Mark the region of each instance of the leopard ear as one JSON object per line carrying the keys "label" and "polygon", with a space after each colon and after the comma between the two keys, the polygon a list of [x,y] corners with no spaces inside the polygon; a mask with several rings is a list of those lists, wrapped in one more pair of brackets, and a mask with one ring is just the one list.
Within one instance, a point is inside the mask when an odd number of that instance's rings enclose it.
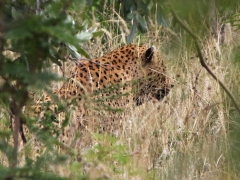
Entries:
{"label": "leopard ear", "polygon": [[156,48],[155,47],[155,46],[150,47],[152,48],[147,49],[145,56],[145,61],[147,62],[151,62],[152,60],[153,55]]}

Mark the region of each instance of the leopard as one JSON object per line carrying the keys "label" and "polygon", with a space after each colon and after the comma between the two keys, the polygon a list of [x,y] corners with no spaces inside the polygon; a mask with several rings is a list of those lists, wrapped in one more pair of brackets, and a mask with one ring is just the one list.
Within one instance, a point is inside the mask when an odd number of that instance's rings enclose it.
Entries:
{"label": "leopard", "polygon": [[[152,99],[161,100],[168,94],[173,85],[168,75],[163,61],[156,52],[156,47],[154,46],[148,48],[144,46],[134,45],[126,45],[107,54],[102,57],[91,60],[82,60],[78,63],[76,65],[71,72],[70,81],[64,84],[57,93],[61,98],[65,99],[70,98],[70,99],[77,98],[80,100],[83,95],[87,94],[91,94],[102,89],[111,88],[115,85],[120,85],[123,91],[129,85],[131,86],[130,90],[135,89],[136,94],[133,99],[126,98],[126,103],[129,103],[132,99],[138,105],[143,104],[146,99]],[[111,101],[111,106],[119,106],[118,101]],[[130,83],[134,81],[140,81],[137,83]],[[117,91],[114,94],[122,93]]]}
{"label": "leopard", "polygon": [[[83,137],[76,141],[76,132],[86,133],[86,132],[91,134],[95,132],[100,133],[109,133],[117,136],[122,133],[123,126],[130,108],[133,107],[140,106],[148,101],[158,102],[168,95],[173,86],[172,80],[167,73],[167,69],[163,61],[163,59],[157,51],[155,46],[149,47],[139,45],[131,44],[119,48],[99,58],[91,59],[87,59],[76,61],[74,66],[71,70],[68,77],[60,88],[54,91],[54,94],[58,96],[65,104],[65,105],[74,109],[70,117],[70,121],[68,125],[62,132],[60,137],[61,141],[69,146],[82,146],[81,142],[86,142]],[[52,100],[48,94],[44,99],[45,102],[51,102]],[[38,108],[36,111],[38,114],[43,110]],[[69,139],[75,139],[70,142]]]}

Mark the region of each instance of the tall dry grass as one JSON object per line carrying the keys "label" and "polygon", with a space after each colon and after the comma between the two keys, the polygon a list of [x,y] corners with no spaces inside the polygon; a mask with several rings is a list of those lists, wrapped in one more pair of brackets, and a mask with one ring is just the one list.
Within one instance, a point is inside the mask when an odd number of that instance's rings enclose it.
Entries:
{"label": "tall dry grass", "polygon": [[[162,53],[170,75],[174,80],[175,86],[167,97],[162,101],[157,103],[149,102],[131,110],[128,118],[125,119],[125,127],[122,134],[116,141],[126,147],[126,152],[130,159],[126,165],[120,166],[115,166],[123,170],[118,174],[112,172],[107,168],[100,171],[96,176],[106,174],[110,175],[111,178],[134,179],[238,179],[237,166],[233,161],[231,152],[235,145],[231,140],[231,125],[234,124],[231,112],[233,108],[230,101],[219,85],[206,71],[200,64],[193,47],[189,50],[183,44],[179,49],[169,48],[173,40],[167,31],[160,28],[155,27],[147,36],[136,36],[135,43],[143,43],[149,45],[154,44]],[[235,87],[240,85],[237,79],[239,72],[239,68],[233,61],[233,51],[238,43],[239,35],[237,31],[232,34],[234,38],[226,44],[220,44],[215,40],[206,37],[202,43],[203,51],[207,63],[218,78],[222,80],[224,84],[236,93]],[[101,161],[95,164],[95,168],[105,163]],[[236,98],[240,94],[234,93]],[[162,33],[166,33],[166,36],[161,36]],[[119,46],[117,42],[113,47]],[[105,148],[109,148],[106,144]]]}
{"label": "tall dry grass", "polygon": [[[134,41],[135,44],[155,45],[162,52],[162,56],[167,67],[169,74],[174,79],[174,87],[166,98],[160,102],[147,102],[140,106],[130,109],[128,114],[124,121],[123,130],[120,136],[116,138],[97,134],[93,134],[90,138],[94,139],[94,144],[80,153],[81,160],[66,164],[53,166],[51,170],[71,179],[77,179],[85,172],[92,179],[168,179],[238,179],[239,176],[238,169],[231,154],[234,144],[231,140],[230,128],[232,124],[239,126],[234,120],[231,113],[233,109],[231,103],[219,85],[201,66],[194,50],[186,48],[184,42],[181,42],[168,31],[157,26],[153,26],[146,35],[137,35]],[[225,45],[221,45],[214,43],[208,38],[202,43],[203,48],[206,52],[207,63],[213,71],[224,83],[228,87],[233,91],[235,95],[240,95],[237,91],[239,87],[239,67],[232,62],[233,51],[238,44],[238,40],[240,36],[238,32],[233,31],[234,40]],[[118,24],[114,21],[109,21],[108,29],[104,29],[105,34],[104,38],[106,43],[102,45],[102,38],[96,39],[88,44],[86,48],[91,57],[98,57],[108,52],[125,44],[124,35],[115,31],[115,25],[124,28],[121,19]],[[65,67],[66,75],[71,68],[71,65],[67,64]],[[179,44],[178,48],[170,46],[175,41]],[[53,86],[60,87],[60,83]],[[62,71],[54,67],[58,72]],[[73,157],[75,160],[79,157]],[[216,51],[216,46],[219,51]]]}
{"label": "tall dry grass", "polygon": [[[87,165],[90,178],[108,177],[111,179],[238,179],[237,168],[232,160],[231,150],[232,144],[229,127],[234,123],[230,113],[233,107],[218,83],[210,76],[200,64],[195,52],[187,49],[183,46],[177,50],[173,50],[169,49],[169,43],[167,38],[162,38],[159,34],[164,29],[156,28],[154,33],[152,32],[145,36],[136,36],[135,43],[143,42],[149,46],[153,44],[161,51],[167,65],[170,76],[174,79],[175,86],[167,97],[162,102],[148,102],[138,107],[131,109],[127,117],[124,122],[124,128],[122,134],[116,140],[110,140],[108,136],[99,138],[94,137],[99,143],[82,153],[83,158]],[[239,73],[238,68],[231,59],[234,43],[226,46],[214,43],[209,39],[202,43],[208,64],[216,75],[223,81],[225,85],[231,89],[237,86],[239,82],[235,79]],[[119,163],[117,155],[121,158],[128,157],[125,163]],[[95,43],[89,53],[94,54]],[[111,47],[118,47],[120,43],[114,43]],[[123,145],[124,151],[119,151]],[[215,50],[217,46],[219,52]],[[107,153],[102,155],[102,151]],[[238,34],[234,35],[239,38]]]}

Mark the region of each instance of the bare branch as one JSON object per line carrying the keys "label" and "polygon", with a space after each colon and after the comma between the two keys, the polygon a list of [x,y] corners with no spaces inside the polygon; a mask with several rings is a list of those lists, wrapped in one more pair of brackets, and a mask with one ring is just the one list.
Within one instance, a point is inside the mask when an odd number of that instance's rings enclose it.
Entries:
{"label": "bare branch", "polygon": [[172,9],[171,12],[173,15],[175,19],[180,25],[180,26],[186,30],[193,39],[195,44],[196,50],[197,50],[201,65],[205,68],[210,75],[218,82],[221,87],[227,94],[232,101],[236,109],[239,113],[240,115],[240,109],[235,99],[231,93],[228,89],[223,83],[212,71],[207,65],[204,60],[199,43],[199,37],[194,33],[192,31],[176,14]]}

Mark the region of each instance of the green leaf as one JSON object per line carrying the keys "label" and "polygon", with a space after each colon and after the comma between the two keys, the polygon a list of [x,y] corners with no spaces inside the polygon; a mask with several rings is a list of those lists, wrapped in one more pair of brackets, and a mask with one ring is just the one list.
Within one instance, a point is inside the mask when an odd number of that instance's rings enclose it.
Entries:
{"label": "green leaf", "polygon": [[141,31],[143,32],[147,32],[147,25],[145,20],[142,16],[138,14],[137,16],[137,20],[140,25]]}
{"label": "green leaf", "polygon": [[169,27],[169,24],[164,15],[163,7],[160,5],[158,5],[156,15],[156,19],[158,24],[164,26],[165,27]]}
{"label": "green leaf", "polygon": [[74,57],[78,59],[82,58],[81,57],[81,56],[77,51],[77,49],[73,46],[69,44],[66,44],[66,46],[70,54]]}
{"label": "green leaf", "polygon": [[103,35],[103,31],[99,31],[92,33],[93,37],[98,37]]}
{"label": "green leaf", "polygon": [[80,41],[86,41],[90,40],[93,36],[92,33],[87,32],[85,31],[86,32],[81,32],[76,35],[77,39]]}
{"label": "green leaf", "polygon": [[33,34],[25,27],[18,27],[14,29],[12,29],[5,34],[5,38],[10,40],[21,39],[28,38],[32,38],[33,36]]}
{"label": "green leaf", "polygon": [[153,2],[151,2],[147,5],[147,8],[150,12],[153,6]]}
{"label": "green leaf", "polygon": [[127,43],[130,44],[133,40],[133,39],[135,36],[137,29],[137,22],[135,19],[131,28],[129,36],[127,38]]}
{"label": "green leaf", "polygon": [[22,17],[20,13],[17,11],[16,10],[13,6],[11,9],[12,18],[13,17],[15,19],[17,19],[21,17]]}
{"label": "green leaf", "polygon": [[134,12],[133,14],[132,12],[128,14],[127,17],[130,21],[131,20],[134,18]]}
{"label": "green leaf", "polygon": [[82,54],[84,56],[89,59],[90,57],[88,53],[83,49],[80,47],[78,50],[80,54]]}

